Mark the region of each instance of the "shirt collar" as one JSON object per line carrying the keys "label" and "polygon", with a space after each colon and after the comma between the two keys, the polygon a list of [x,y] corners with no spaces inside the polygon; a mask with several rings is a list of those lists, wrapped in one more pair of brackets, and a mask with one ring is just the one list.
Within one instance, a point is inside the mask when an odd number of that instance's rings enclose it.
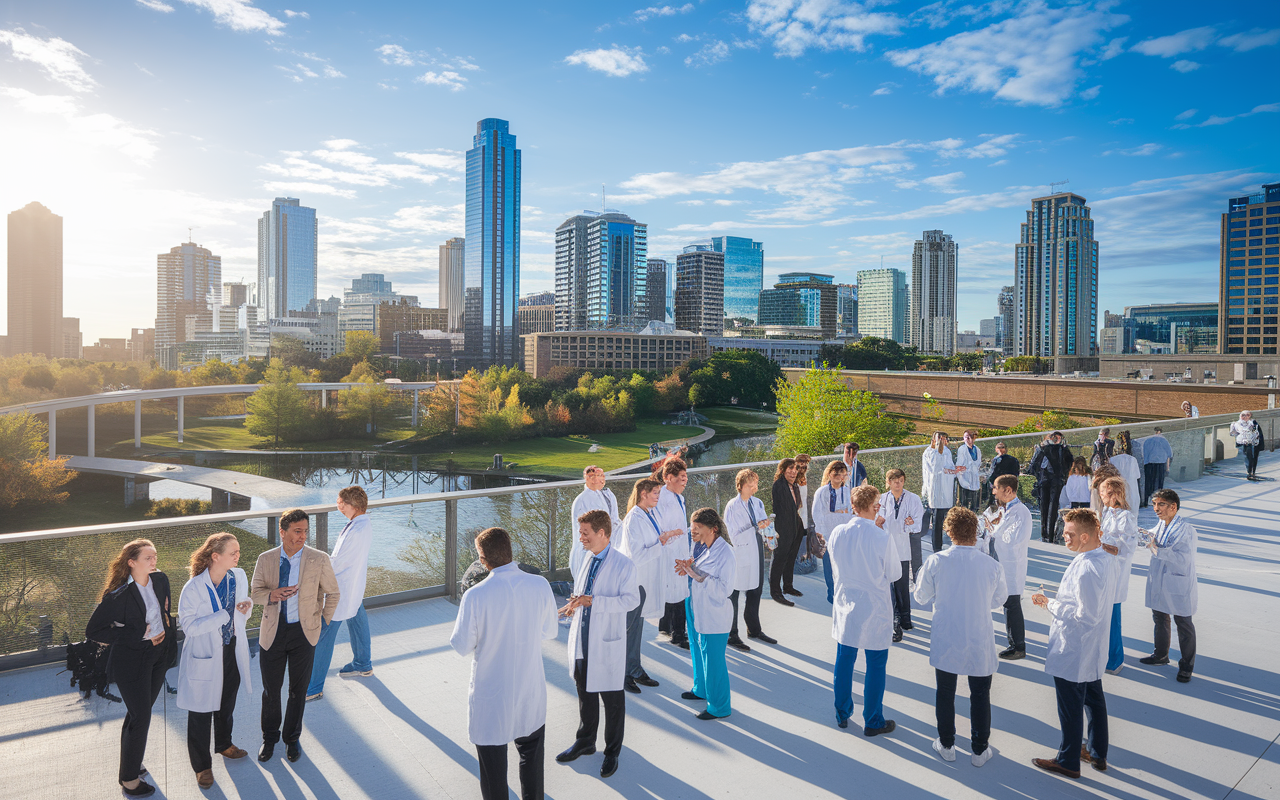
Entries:
{"label": "shirt collar", "polygon": [[611,545],[606,544],[606,547],[601,550],[599,554],[593,554],[592,557],[594,559],[603,561],[609,553]]}

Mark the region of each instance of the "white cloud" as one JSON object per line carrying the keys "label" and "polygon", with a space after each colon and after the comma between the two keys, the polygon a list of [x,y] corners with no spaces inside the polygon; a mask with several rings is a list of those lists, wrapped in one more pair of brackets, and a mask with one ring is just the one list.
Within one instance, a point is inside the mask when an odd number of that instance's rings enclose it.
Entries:
{"label": "white cloud", "polygon": [[48,78],[76,92],[89,92],[97,85],[81,64],[82,59],[88,58],[87,54],[65,40],[55,37],[44,39],[27,34],[21,27],[9,31],[0,29],[0,43],[10,45],[14,59],[30,62],[40,67]]}
{"label": "white cloud", "polygon": [[1097,85],[1084,90],[1079,93],[1079,97],[1084,100],[1089,100],[1096,99],[1099,95],[1102,88],[1101,85]]}
{"label": "white cloud", "polygon": [[1104,61],[1109,60],[1116,57],[1124,52],[1124,45],[1129,37],[1120,37],[1110,40],[1099,56],[1099,60]]}
{"label": "white cloud", "polygon": [[0,96],[11,98],[20,110],[35,115],[50,115],[62,118],[65,129],[61,133],[77,143],[77,147],[94,148],[103,147],[118,151],[136,162],[148,162],[158,150],[155,142],[160,136],[154,131],[135,127],[107,113],[86,114],[81,111],[78,98],[71,96],[39,95],[23,89],[0,87]]}
{"label": "white cloud", "polygon": [[273,177],[264,186],[273,192],[289,186],[307,186],[294,191],[313,192],[316,186],[325,186],[323,193],[348,198],[356,197],[355,187],[381,188],[395,186],[400,182],[409,181],[430,185],[442,179],[454,180],[462,165],[461,155],[453,151],[439,151],[424,153],[398,152],[393,154],[404,163],[382,161],[366,152],[357,140],[343,138],[325,141],[321,148],[307,152],[285,151],[281,160],[261,165],[261,169]]}
{"label": "white cloud", "polygon": [[892,63],[932,77],[939,93],[952,89],[992,93],[997,97],[1018,103],[1051,106],[1059,105],[1070,97],[1083,74],[1078,62],[1081,53],[1094,47],[1101,41],[1103,32],[1126,22],[1128,17],[1110,12],[1107,4],[1051,8],[1036,0],[1025,5],[1018,15],[975,31],[967,31],[919,48],[893,51],[886,54]]}
{"label": "white cloud", "polygon": [[1195,116],[1198,111],[1197,109],[1192,108],[1178,114],[1175,118],[1176,120],[1183,121],[1187,120]]}
{"label": "white cloud", "polygon": [[892,94],[894,89],[900,88],[900,85],[894,82],[885,82],[872,92],[872,96],[883,96]]}
{"label": "white cloud", "polygon": [[453,59],[456,68],[471,71],[477,71],[481,69],[480,67],[467,57],[457,57]]}
{"label": "white cloud", "polygon": [[685,64],[691,66],[706,66],[715,64],[728,58],[730,51],[729,46],[723,41],[717,40],[704,46],[696,53],[685,59]]}
{"label": "white cloud", "polygon": [[315,72],[305,65],[301,64],[295,64],[296,70],[306,77],[311,78],[318,78],[319,74]]}
{"label": "white cloud", "polygon": [[245,32],[264,32],[271,35],[283,34],[286,23],[255,6],[248,0],[180,0],[186,4],[209,11],[213,15],[215,22],[225,25],[233,30]]}
{"label": "white cloud", "polygon": [[949,194],[956,194],[961,193],[965,190],[960,189],[955,186],[956,182],[965,177],[964,173],[959,171],[941,175],[933,176],[923,179],[921,183],[937,191]]}
{"label": "white cloud", "polygon": [[410,231],[426,236],[461,235],[465,227],[465,204],[458,204],[453,206],[433,205],[414,206],[403,208],[397,211],[388,223],[393,228]]}
{"label": "white cloud", "polygon": [[866,50],[866,37],[873,35],[898,36],[906,21],[897,14],[870,11],[876,2],[842,2],[838,0],[749,0],[746,14],[750,29],[771,40],[778,56],[797,57],[809,49],[832,50],[846,49],[860,52]]}
{"label": "white cloud", "polygon": [[331,66],[326,64],[323,68],[324,76],[328,78],[341,78],[346,76],[343,73]]}
{"label": "white cloud", "polygon": [[1114,155],[1135,156],[1147,156],[1156,154],[1163,149],[1162,145],[1155,143],[1146,143],[1136,147],[1125,149],[1108,150],[1103,153],[1104,156]]}
{"label": "white cloud", "polygon": [[1184,53],[1202,50],[1211,45],[1217,37],[1216,29],[1206,26],[1186,30],[1171,35],[1144,40],[1134,45],[1131,49],[1136,52],[1147,55],[1168,58]]}
{"label": "white cloud", "polygon": [[679,43],[686,43],[694,41],[700,37],[692,36],[686,33],[682,33],[673,40]]}
{"label": "white cloud", "polygon": [[1022,134],[1007,134],[999,135],[985,134],[980,137],[982,141],[970,147],[963,147],[965,141],[953,138],[931,142],[919,149],[926,148],[936,150],[941,157],[948,158],[960,157],[976,159],[997,158],[1007,154],[1009,148],[1020,138]]}
{"label": "white cloud", "polygon": [[581,65],[614,77],[623,77],[636,73],[646,72],[649,68],[645,62],[640,48],[626,48],[615,45],[610,49],[579,50],[564,59],[565,63],[572,65]]}
{"label": "white cloud", "polygon": [[1229,47],[1238,52],[1245,52],[1260,47],[1274,45],[1280,42],[1280,28],[1269,30],[1256,28],[1246,33],[1239,33],[1224,37],[1218,41],[1219,45]]}
{"label": "white cloud", "polygon": [[297,17],[305,19],[309,19],[309,13],[304,11],[305,12],[294,11],[286,9],[282,12],[286,15],[285,16],[291,19]]}
{"label": "white cloud", "polygon": [[1197,70],[1201,67],[1201,64],[1193,61],[1183,59],[1179,59],[1170,65],[1171,68],[1182,73],[1188,73]]}
{"label": "white cloud", "polygon": [[388,44],[378,47],[375,52],[379,53],[383,63],[404,66],[414,66],[417,62],[413,56],[400,45],[392,44]]}
{"label": "white cloud", "polygon": [[981,5],[966,4],[958,7],[955,0],[940,0],[917,10],[910,15],[911,19],[923,22],[931,29],[944,27],[961,18],[965,18],[970,22],[976,22],[990,17],[1002,15],[1012,10],[1017,5],[1009,0],[997,0]]}
{"label": "white cloud", "polygon": [[137,0],[138,4],[151,10],[163,13],[170,13],[174,11],[174,7],[165,3],[160,0]]}
{"label": "white cloud", "polygon": [[689,13],[693,11],[695,7],[692,3],[687,3],[682,6],[677,7],[668,5],[650,7],[638,10],[634,12],[634,17],[636,21],[643,22],[654,17],[663,17]]}
{"label": "white cloud", "polygon": [[327,195],[350,199],[355,198],[356,194],[355,190],[341,188],[322,183],[290,181],[269,181],[262,184],[265,191],[279,194],[294,195],[312,194]]}
{"label": "white cloud", "polygon": [[[1194,127],[1209,127],[1223,125],[1227,124],[1237,119],[1245,118],[1251,116],[1262,113],[1280,113],[1280,103],[1274,103],[1255,106],[1252,110],[1236,115],[1224,117],[1212,115],[1204,121]],[[1175,128],[1184,128],[1193,127],[1185,124],[1174,125]]]}
{"label": "white cloud", "polygon": [[448,70],[437,72],[430,70],[415,79],[415,81],[429,85],[437,85],[446,87],[455,92],[463,90],[467,82],[467,78],[454,71]]}

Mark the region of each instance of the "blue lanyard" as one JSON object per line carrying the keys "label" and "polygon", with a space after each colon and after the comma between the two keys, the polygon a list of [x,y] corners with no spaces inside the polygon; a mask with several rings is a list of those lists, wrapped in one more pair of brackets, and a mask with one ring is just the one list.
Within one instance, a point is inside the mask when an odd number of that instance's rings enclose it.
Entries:
{"label": "blue lanyard", "polygon": [[654,528],[655,532],[661,537],[661,532],[658,525],[653,517],[647,509],[640,508],[644,514],[648,519]]}

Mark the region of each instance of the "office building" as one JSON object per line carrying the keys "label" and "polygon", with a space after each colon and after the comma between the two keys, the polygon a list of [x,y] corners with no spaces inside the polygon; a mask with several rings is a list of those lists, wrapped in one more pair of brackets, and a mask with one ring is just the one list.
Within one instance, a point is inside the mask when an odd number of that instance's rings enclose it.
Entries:
{"label": "office building", "polygon": [[61,357],[64,351],[63,325],[63,219],[38,202],[34,202],[8,214],[7,265],[7,300],[8,354],[13,355],[32,353],[54,358]]}
{"label": "office building", "polygon": [[126,339],[120,338],[100,338],[95,344],[84,346],[82,350],[82,358],[87,361],[100,363],[107,362],[124,362],[129,360],[128,345]]}
{"label": "office building", "polygon": [[521,152],[506,120],[486,118],[478,122],[472,148],[466,152],[466,219],[464,265],[464,326],[467,358],[476,366],[483,367],[495,364],[517,366],[520,353],[517,302],[519,295],[520,252]]}
{"label": "office building", "polygon": [[[1218,302],[1188,303],[1158,304],[1126,307],[1120,323],[1127,335],[1126,348],[1122,353],[1218,354],[1219,310]],[[1106,317],[1109,328],[1113,315],[1108,313]]]}
{"label": "office building", "polygon": [[784,368],[806,368],[814,366],[820,361],[822,346],[839,343],[820,339],[734,337],[707,337],[708,355],[733,350],[745,350],[759,353]]}
{"label": "office building", "polygon": [[1280,183],[1263,184],[1261,192],[1228,200],[1228,212],[1221,215],[1220,244],[1220,315],[1218,338],[1224,354],[1277,355],[1277,322],[1280,317],[1279,288],[1280,274]]}
{"label": "office building", "polygon": [[849,284],[837,284],[837,336],[844,337],[856,337],[858,333],[858,324],[857,311],[858,303],[857,286]]}
{"label": "office building", "polygon": [[392,282],[385,279],[385,275],[378,273],[366,273],[357,279],[353,279],[351,287],[344,289],[344,296],[340,307],[337,312],[339,329],[343,334],[352,330],[362,330],[375,331],[377,326],[377,315],[379,306],[384,303],[399,304],[403,299],[409,306],[417,307],[419,303],[417,296],[401,295],[394,290]]}
{"label": "office building", "polygon": [[223,282],[222,289],[221,305],[236,308],[254,302],[252,298],[252,284],[246,284],[242,282]]}
{"label": "office building", "polygon": [[161,347],[185,342],[198,332],[215,330],[215,317],[223,287],[221,277],[221,257],[192,242],[187,242],[157,256],[157,308],[155,321],[156,345]]}
{"label": "office building", "polygon": [[520,300],[518,312],[520,332],[522,336],[531,333],[546,332],[555,330],[556,317],[555,292],[541,292],[528,295]]}
{"label": "office building", "polygon": [[876,337],[906,343],[908,336],[907,313],[908,297],[907,278],[904,271],[891,268],[863,270],[857,273],[859,306],[859,334],[864,337]]}
{"label": "office building", "polygon": [[1013,356],[1013,347],[1015,319],[1015,286],[1003,286],[1000,291],[997,302],[1000,325],[998,331],[999,337],[998,344],[1004,356]]}
{"label": "office building", "polygon": [[910,343],[922,354],[950,356],[956,351],[957,277],[958,248],[952,237],[940,230],[930,230],[923,233],[922,239],[915,242],[912,261],[911,293],[909,302],[910,320]]}
{"label": "office building", "polygon": [[302,206],[297,198],[274,198],[271,209],[264,213],[258,223],[258,281],[259,305],[265,308],[268,319],[283,318],[291,311],[302,311],[317,294],[318,258],[318,225],[315,209]]}
{"label": "office building", "polygon": [[77,359],[82,358],[83,342],[79,318],[64,317],[62,321],[62,328],[63,346],[61,354],[62,358]]}
{"label": "office building", "polygon": [[393,336],[393,348],[390,354],[395,357],[421,360],[426,359],[448,360],[453,358],[454,354],[464,351],[465,335],[461,333],[450,333],[437,330],[422,330],[420,331],[396,331]]}
{"label": "office building", "polygon": [[813,273],[787,273],[780,276],[774,288],[760,291],[757,322],[759,326],[799,326],[820,329],[824,338],[833,338],[837,333],[839,288],[833,283],[833,276]]}
{"label": "office building", "polygon": [[757,321],[759,295],[763,288],[764,251],[762,243],[749,238],[732,236],[717,236],[708,240],[712,250],[724,254],[724,300],[725,318],[741,318]]}
{"label": "office building", "polygon": [[724,254],[690,245],[676,259],[674,323],[676,328],[705,336],[720,336],[724,329]]}
{"label": "office building", "polygon": [[439,247],[438,306],[447,310],[449,331],[461,333],[463,329],[463,302],[465,238],[455,236]]}
{"label": "office building", "polygon": [[381,302],[377,307],[374,331],[380,341],[380,353],[390,354],[395,352],[395,334],[404,331],[422,331],[433,330],[447,333],[448,321],[448,310],[439,308],[423,308],[409,302],[409,298],[401,297],[398,302]]}
{"label": "office building", "polygon": [[560,330],[637,330],[645,325],[649,310],[647,300],[647,226],[616,210],[608,209],[602,212],[585,211],[568,219],[557,228],[555,234],[556,328]]}
{"label": "office building", "polygon": [[658,258],[648,258],[646,270],[646,302],[648,307],[646,323],[650,321],[673,322],[672,286],[673,275],[666,260]]}
{"label": "office building", "polygon": [[1073,193],[1059,193],[1034,199],[1026,221],[1020,225],[1020,241],[1015,246],[1015,354],[1044,357],[1065,356],[1088,357],[1096,355],[1097,338],[1098,251],[1089,207],[1085,198]]}
{"label": "office building", "polygon": [[690,359],[707,357],[707,337],[678,329],[672,324],[652,322],[639,332],[609,331],[559,331],[530,334],[524,337],[524,371],[536,378],[544,378],[553,367],[559,366],[594,371],[617,371],[622,372],[641,371],[663,373],[669,372]]}

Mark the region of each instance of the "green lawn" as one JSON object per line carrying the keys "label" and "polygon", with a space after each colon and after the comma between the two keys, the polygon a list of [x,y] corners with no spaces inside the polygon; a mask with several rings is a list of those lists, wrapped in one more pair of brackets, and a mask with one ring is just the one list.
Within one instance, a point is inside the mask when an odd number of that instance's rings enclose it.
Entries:
{"label": "green lawn", "polygon": [[[143,449],[214,450],[273,450],[271,439],[255,436],[248,432],[241,420],[197,420],[189,421],[184,427],[184,442],[177,442],[176,427],[172,430],[142,436]],[[366,439],[340,439],[316,442],[282,443],[278,449],[302,451],[333,450],[367,450],[378,444],[410,437],[415,431],[406,428],[387,428],[380,431],[376,440]],[[98,453],[105,456],[130,457],[135,453],[131,436],[106,447],[99,447]]]}
{"label": "green lawn", "polygon": [[730,436],[775,433],[777,428],[778,419],[776,414],[732,406],[720,406],[697,410],[708,419],[707,425],[715,429],[717,436]]}

